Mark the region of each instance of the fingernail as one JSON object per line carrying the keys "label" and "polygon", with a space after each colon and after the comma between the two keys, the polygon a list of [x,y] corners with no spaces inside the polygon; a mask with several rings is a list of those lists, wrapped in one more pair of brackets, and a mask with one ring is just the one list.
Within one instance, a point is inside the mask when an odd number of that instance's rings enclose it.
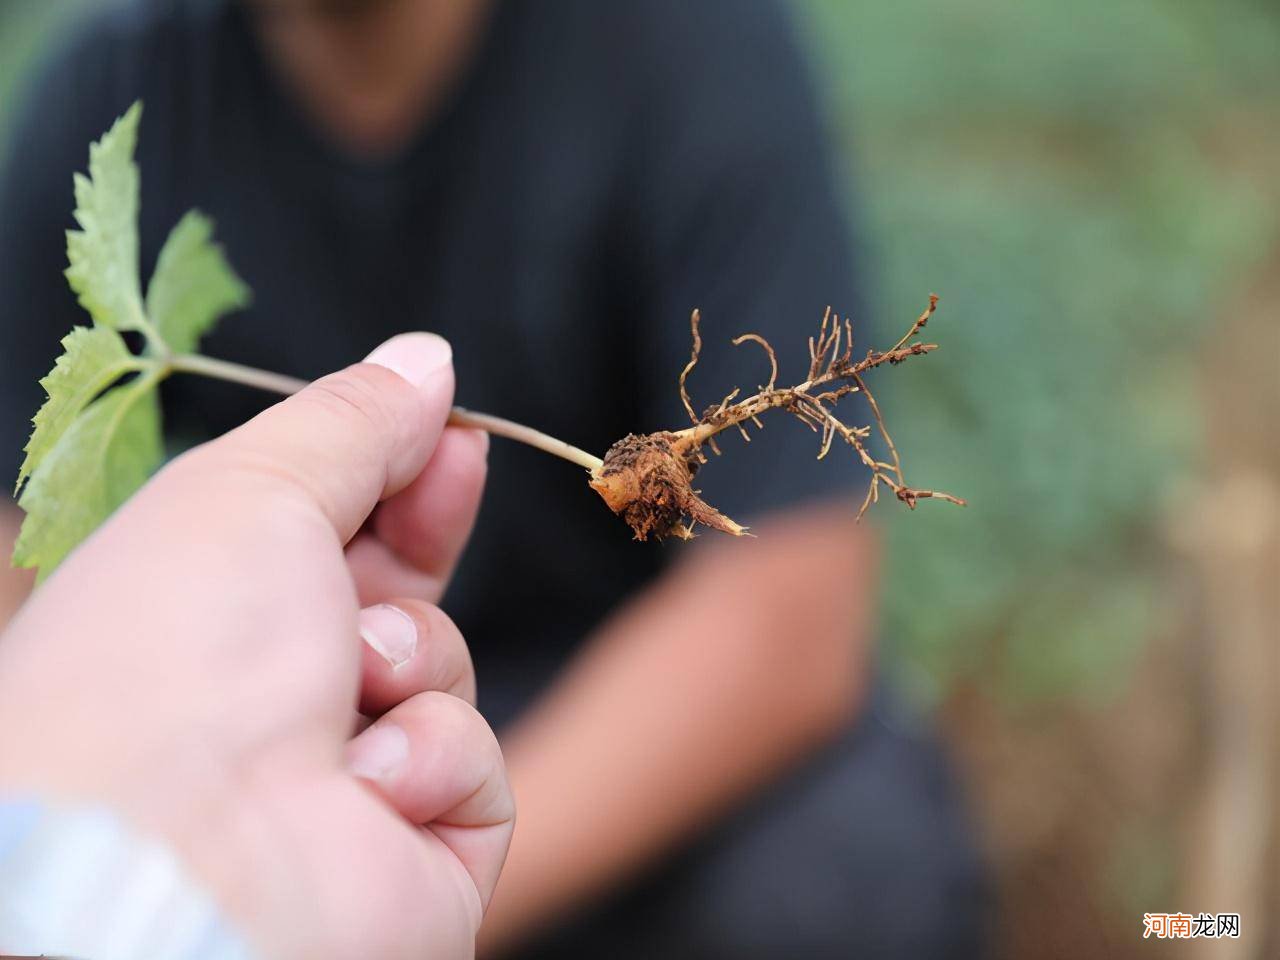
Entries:
{"label": "fingernail", "polygon": [[414,620],[401,610],[389,604],[380,604],[359,611],[358,630],[363,640],[395,668],[407,662],[416,651],[417,639],[417,628]]}
{"label": "fingernail", "polygon": [[452,361],[451,345],[443,338],[433,333],[415,332],[394,336],[373,350],[366,358],[365,362],[384,366],[416,386],[421,386]]}
{"label": "fingernail", "polygon": [[354,776],[374,781],[385,781],[395,776],[409,758],[409,739],[400,727],[392,723],[382,722],[371,726],[349,743],[346,750],[346,765],[348,772]]}

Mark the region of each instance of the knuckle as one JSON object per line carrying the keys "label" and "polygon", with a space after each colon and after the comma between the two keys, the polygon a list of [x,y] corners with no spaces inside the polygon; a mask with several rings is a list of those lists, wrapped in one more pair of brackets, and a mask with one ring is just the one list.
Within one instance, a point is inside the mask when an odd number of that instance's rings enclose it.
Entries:
{"label": "knuckle", "polygon": [[[330,488],[310,472],[268,450],[256,446],[230,445],[219,454],[216,471],[208,470],[211,475],[216,474],[220,490],[240,495],[240,500],[253,508],[241,510],[259,529],[259,541],[296,532],[300,511],[286,509],[287,504],[298,504],[306,514],[317,508],[321,516],[330,516],[337,511]],[[198,463],[192,469],[201,469],[203,465]],[[260,509],[269,503],[271,509]],[[261,496],[269,490],[271,496]]]}
{"label": "knuckle", "polygon": [[371,430],[375,436],[383,436],[398,428],[401,420],[391,394],[395,387],[388,378],[381,377],[374,371],[356,367],[319,380],[297,396],[300,402],[316,405],[325,415],[347,422],[355,421],[358,428]]}

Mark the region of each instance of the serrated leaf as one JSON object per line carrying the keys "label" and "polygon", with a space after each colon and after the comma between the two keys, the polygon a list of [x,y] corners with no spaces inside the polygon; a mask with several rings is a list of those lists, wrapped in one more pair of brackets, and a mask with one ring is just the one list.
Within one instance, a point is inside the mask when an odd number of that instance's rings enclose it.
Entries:
{"label": "serrated leaf", "polygon": [[161,251],[148,288],[146,302],[147,315],[169,348],[176,353],[192,352],[196,347],[199,337],[208,332],[220,317],[231,310],[244,307],[249,301],[249,290],[232,269],[219,246],[212,241],[213,225],[208,218],[194,210],[188,212],[171,231]]}
{"label": "serrated leaf", "polygon": [[145,482],[162,460],[163,450],[159,403],[154,379],[146,378],[110,390],[78,416],[33,472],[18,502],[26,514],[14,551],[14,566],[39,568],[39,580],[46,578],[74,547],[87,537]]}
{"label": "serrated leaf", "polygon": [[119,329],[138,329],[145,323],[139,276],[139,246],[137,222],[140,182],[139,171],[133,160],[142,108],[136,101],[100,140],[90,145],[89,176],[75,174],[76,219],[82,229],[67,231],[67,251],[70,265],[64,273],[80,302],[97,324]]}
{"label": "serrated leaf", "polygon": [[136,367],[137,362],[118,333],[106,327],[77,327],[61,341],[65,352],[59,356],[52,371],[39,381],[48,398],[33,418],[34,429],[25,449],[26,455],[19,472],[15,493],[54,447],[79,414],[104,390],[121,377]]}

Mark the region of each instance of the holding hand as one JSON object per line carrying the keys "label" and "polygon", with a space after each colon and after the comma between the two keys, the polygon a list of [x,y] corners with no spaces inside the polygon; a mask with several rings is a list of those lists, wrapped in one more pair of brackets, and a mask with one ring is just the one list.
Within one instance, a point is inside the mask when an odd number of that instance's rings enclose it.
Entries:
{"label": "holding hand", "polygon": [[[109,807],[132,829],[167,841],[257,951],[268,957],[468,957],[512,835],[514,809],[496,739],[473,706],[475,685],[465,641],[436,605],[472,525],[483,482],[487,444],[484,435],[444,427],[454,388],[449,346],[431,334],[393,337],[361,364],[321,380],[224,437],[177,458],[64,563],[24,608],[0,642],[0,793]],[[358,736],[358,711],[381,717]]]}

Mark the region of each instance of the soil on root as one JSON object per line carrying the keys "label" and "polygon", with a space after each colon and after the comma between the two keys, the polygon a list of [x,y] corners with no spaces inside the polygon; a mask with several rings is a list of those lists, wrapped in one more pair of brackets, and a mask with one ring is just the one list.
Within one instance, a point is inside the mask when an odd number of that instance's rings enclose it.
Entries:
{"label": "soil on root", "polygon": [[692,448],[680,446],[675,434],[666,431],[644,435],[628,435],[611,446],[600,467],[592,472],[590,486],[605,500],[606,504],[630,526],[637,540],[660,539],[671,536],[686,540],[693,536],[691,526],[685,524],[684,518],[730,534],[743,535],[746,529],[723,515],[701,499],[690,484],[700,462]]}

